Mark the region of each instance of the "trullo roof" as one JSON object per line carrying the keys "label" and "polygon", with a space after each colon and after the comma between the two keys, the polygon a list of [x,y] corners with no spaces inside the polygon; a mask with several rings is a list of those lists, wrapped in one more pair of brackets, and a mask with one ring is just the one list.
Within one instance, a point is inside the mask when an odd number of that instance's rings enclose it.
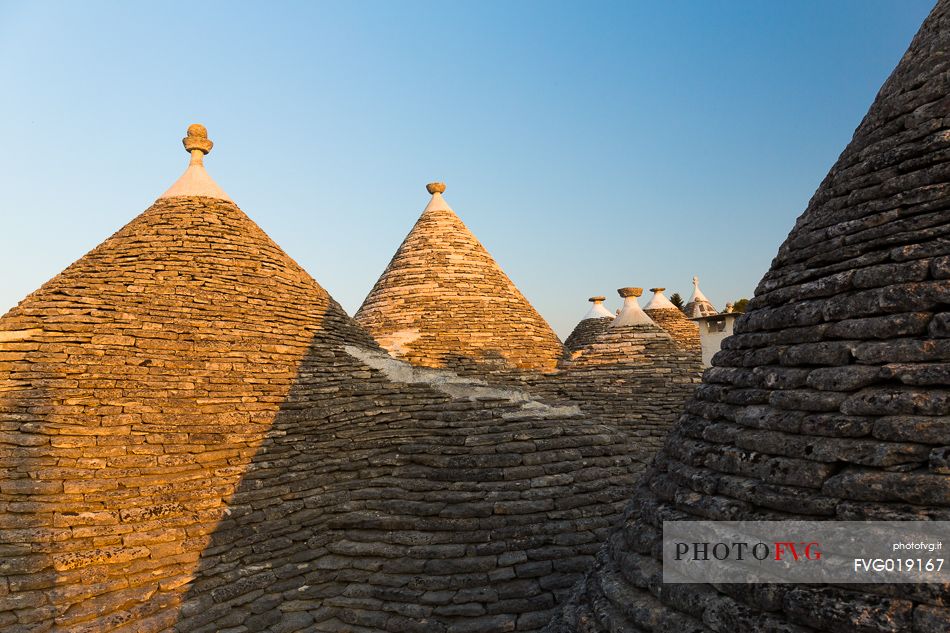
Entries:
{"label": "trullo roof", "polygon": [[396,357],[420,366],[461,369],[483,368],[540,371],[554,370],[564,348],[551,328],[530,304],[443,198],[444,183],[431,183],[427,188],[432,198],[355,315],[355,319],[385,348]]}
{"label": "trullo roof", "polygon": [[604,296],[594,296],[587,299],[592,303],[591,307],[574,329],[564,343],[567,354],[581,350],[590,344],[609,327],[615,316],[603,306]]}
{"label": "trullo roof", "polygon": [[714,315],[719,313],[712,304],[701,291],[699,287],[699,279],[695,275],[692,280],[693,286],[693,290],[692,294],[684,307],[684,311],[687,317],[692,319],[702,317]]}
{"label": "trullo roof", "polygon": [[562,363],[563,369],[555,381],[561,394],[580,402],[585,411],[614,421],[631,439],[631,454],[644,462],[648,461],[659,448],[675,419],[678,407],[692,392],[699,380],[702,372],[700,355],[691,350],[685,350],[664,330],[653,323],[639,306],[637,299],[642,293],[642,288],[620,288],[617,293],[624,298],[624,305],[619,314],[597,338]]}
{"label": "trullo roof", "polygon": [[[188,175],[151,207],[0,318],[0,578],[0,628],[6,631],[47,630],[93,631],[344,630],[356,625],[384,631],[537,630],[619,516],[623,498],[630,490],[632,464],[621,435],[568,407],[553,408],[513,389],[497,390],[446,372],[414,368],[385,354],[321,287],[210,181],[197,161],[211,147],[201,126],[193,126],[184,145],[193,153]],[[510,579],[505,601],[491,579]]]}
{"label": "trullo roof", "polygon": [[701,345],[698,327],[696,323],[686,318],[685,314],[666,298],[663,292],[666,288],[650,288],[654,295],[643,310],[651,319],[655,323],[664,330],[682,347],[700,353]]}
{"label": "trullo roof", "polygon": [[664,521],[699,520],[950,520],[950,492],[948,365],[950,361],[950,119],[950,1],[940,0],[787,238],[728,339],[641,483],[623,527],[612,535],[589,574],[548,633],[627,631],[711,631],[737,633],[827,631],[950,631],[946,584],[756,585],[664,584],[659,545]]}

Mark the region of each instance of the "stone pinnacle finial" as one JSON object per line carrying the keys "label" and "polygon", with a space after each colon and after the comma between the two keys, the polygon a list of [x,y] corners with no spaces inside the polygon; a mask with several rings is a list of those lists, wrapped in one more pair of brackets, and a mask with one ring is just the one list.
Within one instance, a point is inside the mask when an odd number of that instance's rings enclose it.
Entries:
{"label": "stone pinnacle finial", "polygon": [[662,292],[666,290],[666,288],[664,287],[658,287],[654,288],[652,288],[651,287],[650,292],[658,293],[656,292]]}
{"label": "stone pinnacle finial", "polygon": [[207,130],[202,124],[191,124],[188,128],[186,137],[182,141],[186,151],[191,152],[199,150],[204,154],[208,154],[211,150],[213,146],[213,142],[207,137]]}
{"label": "stone pinnacle finial", "polygon": [[698,276],[694,276],[692,279],[692,280],[694,287],[698,287],[699,280]]}
{"label": "stone pinnacle finial", "polygon": [[433,195],[437,193],[444,193],[446,189],[446,186],[444,182],[434,182],[426,185],[427,192]]}
{"label": "stone pinnacle finial", "polygon": [[182,141],[184,147],[190,155],[189,165],[182,176],[159,198],[169,198],[185,196],[199,196],[231,201],[227,195],[214,181],[204,169],[203,157],[211,151],[213,144],[207,137],[207,130],[202,124],[193,124],[188,127],[186,136]]}
{"label": "stone pinnacle finial", "polygon": [[606,300],[606,296],[593,296],[588,299],[589,302],[596,303],[600,303]]}
{"label": "stone pinnacle finial", "polygon": [[625,287],[617,290],[618,294],[622,297],[640,297],[642,294],[642,288],[638,287]]}

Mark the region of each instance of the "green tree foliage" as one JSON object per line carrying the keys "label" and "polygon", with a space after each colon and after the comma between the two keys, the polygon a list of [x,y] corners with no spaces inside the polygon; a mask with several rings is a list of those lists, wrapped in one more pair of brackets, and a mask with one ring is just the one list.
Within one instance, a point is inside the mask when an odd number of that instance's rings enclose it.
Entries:
{"label": "green tree foliage", "polygon": [[734,302],[733,308],[733,312],[742,313],[746,311],[749,300],[748,298],[742,298]]}
{"label": "green tree foliage", "polygon": [[674,305],[682,311],[684,307],[684,302],[682,298],[679,294],[674,292],[669,298],[670,302]]}

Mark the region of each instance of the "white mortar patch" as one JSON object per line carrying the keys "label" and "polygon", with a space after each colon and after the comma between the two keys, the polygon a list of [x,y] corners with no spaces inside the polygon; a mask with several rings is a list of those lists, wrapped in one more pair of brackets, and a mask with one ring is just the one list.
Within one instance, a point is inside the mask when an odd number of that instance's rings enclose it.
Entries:
{"label": "white mortar patch", "polygon": [[521,410],[502,415],[503,419],[507,419],[531,416],[564,417],[581,414],[580,408],[576,405],[562,406],[553,406],[538,400],[522,390],[493,387],[480,380],[461,376],[451,371],[436,369],[416,367],[384,353],[346,344],[344,348],[346,353],[372,368],[383,372],[390,381],[408,384],[425,384],[456,399],[498,399],[521,405]]}
{"label": "white mortar patch", "polygon": [[387,335],[379,336],[378,341],[381,346],[393,353],[400,356],[405,355],[409,350],[407,346],[421,337],[422,333],[418,328],[413,329],[401,330]]}

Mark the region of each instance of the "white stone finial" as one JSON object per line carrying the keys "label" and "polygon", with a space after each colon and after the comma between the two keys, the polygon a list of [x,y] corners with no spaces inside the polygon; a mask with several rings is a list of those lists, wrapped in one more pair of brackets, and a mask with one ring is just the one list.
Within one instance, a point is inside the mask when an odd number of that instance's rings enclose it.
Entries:
{"label": "white stone finial", "polygon": [[698,287],[698,276],[693,276],[694,289],[691,296],[684,307],[684,311],[687,317],[691,319],[717,314],[718,312]]}
{"label": "white stone finial", "polygon": [[585,315],[582,319],[583,320],[594,318],[614,318],[614,314],[613,314],[603,306],[603,301],[607,298],[604,296],[592,296],[587,300],[593,304],[589,311]]}
{"label": "white stone finial", "polygon": [[637,299],[642,293],[642,288],[636,287],[628,287],[618,289],[618,294],[624,298],[623,306],[618,315],[610,326],[612,328],[625,326],[652,325],[654,324],[652,320],[640,307]]}
{"label": "white stone finial", "polygon": [[426,190],[433,196],[425,208],[424,212],[441,210],[446,211],[452,211],[451,207],[447,204],[442,195],[446,188],[445,182],[433,182],[426,185]]}
{"label": "white stone finial", "polygon": [[228,201],[232,201],[206,172],[203,163],[203,156],[211,151],[214,143],[208,138],[206,128],[200,124],[191,124],[188,129],[186,137],[181,141],[191,157],[185,173],[158,199],[188,196],[197,196],[221,199]]}
{"label": "white stone finial", "polygon": [[694,276],[693,281],[694,289],[692,294],[687,303],[692,303],[698,301],[709,302],[709,301],[702,292],[699,288],[699,280],[698,276]]}
{"label": "white stone finial", "polygon": [[644,310],[658,309],[677,309],[675,305],[666,298],[663,293],[666,288],[659,287],[649,289],[654,293],[654,295],[645,307]]}

